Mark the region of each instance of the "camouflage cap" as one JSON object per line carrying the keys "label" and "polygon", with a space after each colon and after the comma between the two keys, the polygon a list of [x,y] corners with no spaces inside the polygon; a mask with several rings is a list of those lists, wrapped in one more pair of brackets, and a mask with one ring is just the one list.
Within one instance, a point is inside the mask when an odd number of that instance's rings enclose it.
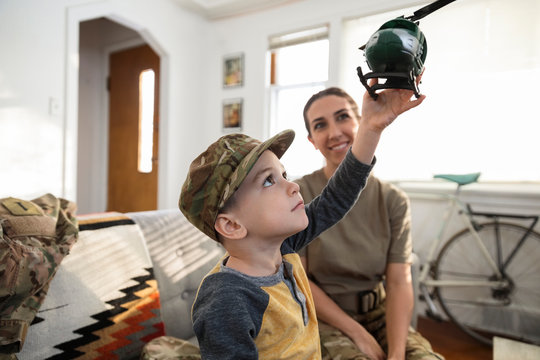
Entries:
{"label": "camouflage cap", "polygon": [[214,227],[215,221],[220,210],[236,191],[262,153],[269,148],[280,159],[292,142],[295,135],[294,130],[284,130],[266,141],[262,142],[243,134],[229,134],[222,137],[212,144],[192,162],[186,179],[182,187],[179,202],[179,208],[189,221],[209,237],[217,241],[218,237]]}

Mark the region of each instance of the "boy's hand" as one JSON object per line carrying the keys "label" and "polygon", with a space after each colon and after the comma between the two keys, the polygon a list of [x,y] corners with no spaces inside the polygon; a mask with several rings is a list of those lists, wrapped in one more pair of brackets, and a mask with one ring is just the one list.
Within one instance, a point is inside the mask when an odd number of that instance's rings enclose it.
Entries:
{"label": "boy's hand", "polygon": [[[417,106],[423,102],[426,96],[422,95],[417,99],[411,100],[411,98],[414,94],[413,90],[391,89],[386,89],[379,93],[376,101],[366,92],[363,97],[362,112],[359,124],[357,135],[354,140],[351,149],[353,154],[357,159],[365,164],[371,164],[373,159],[376,148],[383,130],[395,120],[397,116],[408,110]],[[371,79],[370,87],[377,83],[377,79]],[[417,85],[420,81],[421,75],[416,78]]]}
{"label": "boy's hand", "polygon": [[[421,104],[425,98],[425,95],[421,95],[418,99],[411,100],[414,94],[413,90],[394,89],[386,89],[378,93],[378,97],[376,101],[371,97],[367,91],[364,95],[362,109],[362,120],[367,121],[367,126],[373,131],[381,132],[397,118],[402,113]],[[378,80],[375,78],[370,80],[369,87],[377,84]],[[420,74],[416,80],[417,86],[423,74]]]}

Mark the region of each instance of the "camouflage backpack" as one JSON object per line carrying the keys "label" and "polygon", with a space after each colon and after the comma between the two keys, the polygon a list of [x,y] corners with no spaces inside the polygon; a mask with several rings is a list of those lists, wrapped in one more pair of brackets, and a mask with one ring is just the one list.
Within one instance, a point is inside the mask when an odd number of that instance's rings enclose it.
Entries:
{"label": "camouflage backpack", "polygon": [[[0,199],[0,357],[4,354],[12,354],[20,351],[23,346],[27,330],[44,300],[51,281],[62,261],[78,238],[78,225],[74,215],[76,208],[75,204],[66,200],[57,198],[49,193],[31,201],[9,198]],[[13,354],[10,358],[15,358]]]}

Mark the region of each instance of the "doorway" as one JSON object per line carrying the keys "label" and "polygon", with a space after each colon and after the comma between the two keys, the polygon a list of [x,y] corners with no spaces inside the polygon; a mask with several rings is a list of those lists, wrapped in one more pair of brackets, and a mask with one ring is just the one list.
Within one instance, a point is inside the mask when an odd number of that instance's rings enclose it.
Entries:
{"label": "doorway", "polygon": [[[78,91],[72,91],[78,95],[78,109],[74,117],[78,119],[77,132],[77,148],[76,159],[77,169],[75,193],[71,198],[75,198],[78,206],[77,214],[83,214],[110,211],[134,211],[157,208],[159,203],[157,197],[159,184],[165,177],[161,174],[158,180],[158,158],[160,118],[159,114],[160,98],[159,90],[160,86],[159,81],[163,66],[160,59],[163,54],[159,44],[152,40],[151,44],[144,39],[152,37],[104,17],[78,22],[79,30],[79,42]],[[109,139],[110,135],[109,116],[110,105],[109,88],[110,57],[117,52],[138,48],[144,46],[151,51],[157,66],[154,70],[155,88],[154,117],[152,154],[150,158],[153,162],[151,175],[155,178],[148,186],[148,180],[134,187],[138,189],[136,195],[121,195],[130,201],[126,204],[119,204],[117,199],[110,205],[109,194],[118,194],[125,190],[120,186],[111,186],[109,190]],[[130,198],[138,198],[145,195],[148,201],[148,194],[152,194],[153,199],[148,205],[132,204]],[[139,101],[138,98],[131,103],[138,111]],[[123,184],[135,184],[134,180],[124,180]],[[131,54],[134,60],[139,54]],[[148,173],[144,173],[143,178],[148,178]],[[162,165],[159,172],[163,173],[164,169]],[[138,81],[133,87],[138,89]],[[132,136],[137,140],[138,133]],[[124,140],[116,140],[117,144]]]}
{"label": "doorway", "polygon": [[109,60],[109,138],[107,211],[127,212],[153,210],[157,209],[159,129],[159,82],[160,64],[159,57],[147,44],[111,53]]}

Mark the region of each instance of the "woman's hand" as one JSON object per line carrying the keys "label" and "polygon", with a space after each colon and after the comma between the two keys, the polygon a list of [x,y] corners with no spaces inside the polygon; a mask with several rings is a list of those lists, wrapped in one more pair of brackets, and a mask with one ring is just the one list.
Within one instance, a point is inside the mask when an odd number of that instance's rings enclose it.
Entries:
{"label": "woman's hand", "polygon": [[372,335],[362,327],[360,326],[362,330],[355,333],[349,335],[351,339],[361,351],[367,355],[373,360],[382,360],[386,359],[386,355],[378,343]]}

